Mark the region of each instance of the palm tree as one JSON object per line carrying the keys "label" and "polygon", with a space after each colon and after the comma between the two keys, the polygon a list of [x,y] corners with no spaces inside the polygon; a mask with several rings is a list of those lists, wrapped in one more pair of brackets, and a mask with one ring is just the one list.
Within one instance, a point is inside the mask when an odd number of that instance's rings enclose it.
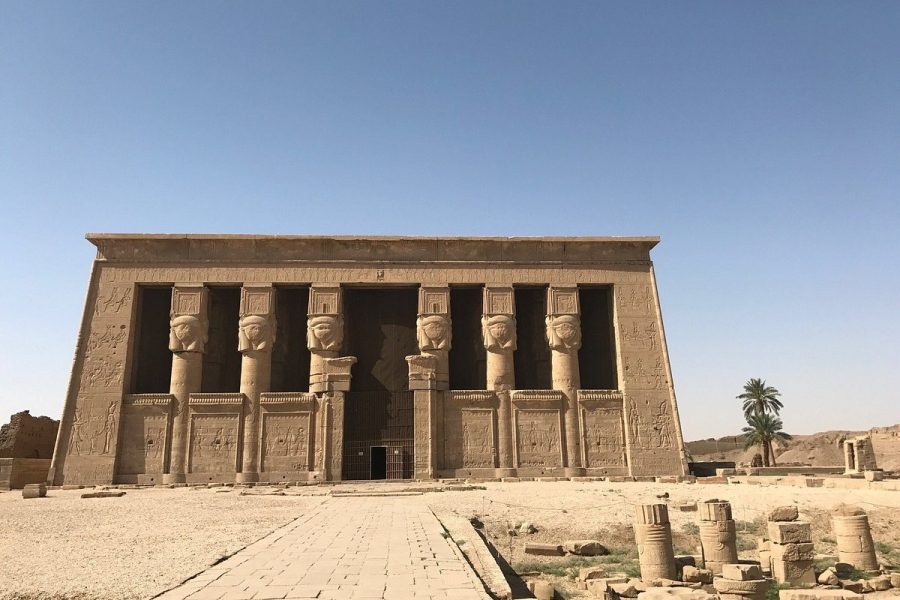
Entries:
{"label": "palm tree", "polygon": [[743,400],[743,408],[744,414],[747,419],[753,414],[760,414],[769,413],[774,415],[778,415],[783,405],[779,399],[780,393],[775,387],[767,386],[765,380],[757,378],[752,378],[743,385],[744,392],[736,397]]}
{"label": "palm tree", "polygon": [[782,430],[783,424],[781,419],[773,415],[765,413],[752,413],[747,418],[747,426],[742,428],[745,438],[745,449],[757,445],[761,446],[763,457],[763,466],[775,466],[775,459],[771,444],[775,440],[790,440],[791,436]]}

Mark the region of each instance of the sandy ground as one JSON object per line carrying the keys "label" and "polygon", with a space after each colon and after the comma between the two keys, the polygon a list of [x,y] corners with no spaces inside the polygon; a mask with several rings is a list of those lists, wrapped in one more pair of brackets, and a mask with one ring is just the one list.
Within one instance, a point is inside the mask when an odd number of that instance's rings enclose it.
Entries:
{"label": "sandy ground", "polygon": [[[382,483],[378,484],[288,488],[287,495],[241,495],[239,490],[228,488],[147,489],[129,490],[124,498],[80,499],[80,491],[49,491],[49,498],[24,501],[20,492],[0,493],[0,598],[148,598],[176,584],[319,505],[322,494],[360,490],[390,491],[422,485]],[[477,483],[481,489],[436,492],[407,498],[411,502],[424,502],[438,515],[449,513],[481,519],[489,536],[508,562],[517,564],[570,559],[536,559],[521,552],[525,541],[560,543],[566,539],[593,538],[624,553],[634,553],[631,525],[635,504],[668,501],[677,551],[694,552],[699,541],[690,525],[698,521],[698,512],[679,512],[673,505],[713,498],[730,500],[738,523],[742,557],[755,557],[755,540],[769,508],[796,503],[803,517],[812,521],[817,550],[828,555],[834,548],[827,511],[841,503],[854,503],[868,510],[876,541],[900,550],[900,492],[749,485],[709,485],[585,482]],[[529,535],[508,536],[509,525],[523,521],[531,522],[538,531]],[[665,501],[656,497],[668,492]]]}
{"label": "sandy ground", "polygon": [[229,555],[282,525],[286,524],[321,502],[320,497],[270,496],[241,496],[235,491],[217,492],[220,488],[196,488],[160,489],[128,490],[122,498],[80,499],[81,490],[49,491],[47,498],[23,500],[20,491],[0,493],[0,598],[146,598],[163,591],[205,569],[222,557]]}

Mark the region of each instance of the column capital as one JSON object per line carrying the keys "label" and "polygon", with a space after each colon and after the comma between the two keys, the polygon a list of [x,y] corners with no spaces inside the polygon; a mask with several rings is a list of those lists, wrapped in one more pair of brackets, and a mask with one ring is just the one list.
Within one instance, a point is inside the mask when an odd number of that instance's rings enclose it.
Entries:
{"label": "column capital", "polygon": [[547,312],[548,316],[570,315],[580,315],[580,309],[578,289],[576,285],[555,285],[548,287],[547,296]]}
{"label": "column capital", "polygon": [[206,287],[200,284],[176,284],[172,290],[172,299],[170,313],[170,325],[169,348],[171,352],[192,352],[203,353],[208,339],[208,291]]}
{"label": "column capital", "polygon": [[239,319],[239,345],[238,350],[243,353],[251,351],[269,351],[274,343],[276,330],[275,315],[275,294],[274,287],[269,284],[250,284],[242,287],[241,291]]}
{"label": "column capital", "polygon": [[581,328],[580,319],[577,314],[566,314],[554,316],[548,315],[545,320],[546,326],[546,336],[551,350],[562,352],[577,352],[581,346]]}
{"label": "column capital", "polygon": [[326,315],[339,316],[343,314],[343,294],[342,289],[339,284],[327,284],[313,283],[310,287],[309,293],[308,312],[309,317]]}

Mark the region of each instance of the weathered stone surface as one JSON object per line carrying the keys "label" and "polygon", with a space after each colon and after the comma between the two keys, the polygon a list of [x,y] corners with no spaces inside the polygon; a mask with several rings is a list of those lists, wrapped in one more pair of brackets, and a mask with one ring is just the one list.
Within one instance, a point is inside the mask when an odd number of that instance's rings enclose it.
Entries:
{"label": "weathered stone surface", "polygon": [[900,589],[900,572],[890,573],[890,580],[893,588],[897,588]]}
{"label": "weathered stone surface", "polygon": [[527,554],[551,556],[560,556],[564,554],[562,547],[557,544],[551,544],[531,542],[526,542],[524,545],[524,552]]}
{"label": "weathered stone surface", "polygon": [[595,565],[593,566],[585,567],[580,569],[578,577],[579,581],[587,581],[596,580],[608,577],[608,573],[604,567],[599,565]]}
{"label": "weathered stone surface", "polygon": [[676,598],[679,600],[713,600],[715,597],[705,591],[692,589],[684,587],[679,587],[664,586],[660,587],[655,587],[647,589],[647,591],[639,593],[637,597],[640,600],[669,600]]}
{"label": "weathered stone surface", "polygon": [[608,554],[608,550],[599,541],[593,540],[568,540],[563,542],[562,546],[564,551],[568,554],[583,556],[598,556]]}
{"label": "weathered stone surface", "polygon": [[771,510],[768,515],[768,521],[795,521],[799,518],[799,514],[797,506],[790,505],[788,506],[782,506]]}
{"label": "weathered stone surface", "polygon": [[634,528],[639,557],[642,578],[646,580],[660,578],[675,579],[676,571],[671,531],[666,504],[653,504],[635,506],[636,516]]}
{"label": "weathered stone surface", "polygon": [[773,560],[788,561],[814,560],[815,556],[815,551],[814,544],[810,542],[804,543],[771,544],[771,556]]}
{"label": "weathered stone surface", "polygon": [[810,524],[806,522],[793,521],[795,522],[768,522],[768,537],[773,544],[804,543],[812,541]]}
{"label": "weathered stone surface", "polygon": [[34,417],[26,410],[12,415],[9,423],[0,426],[0,458],[48,459],[52,458],[59,422],[47,416]]}
{"label": "weathered stone surface", "polygon": [[794,585],[815,585],[816,579],[814,568],[814,564],[812,560],[787,561],[780,561],[772,559],[772,577],[777,581]]}
{"label": "weathered stone surface", "polygon": [[691,566],[684,566],[682,570],[682,580],[686,582],[693,583],[712,584],[714,575],[713,572],[707,569],[702,569]]}
{"label": "weathered stone surface", "polygon": [[842,505],[833,511],[832,524],[837,544],[838,557],[841,562],[850,564],[861,570],[877,570],[879,566],[867,516],[861,508],[849,505]]}
{"label": "weathered stone surface", "polygon": [[725,564],[722,568],[722,578],[739,581],[757,580],[764,579],[759,565],[749,564]]}
{"label": "weathered stone surface", "polygon": [[41,498],[47,496],[47,489],[46,485],[42,483],[36,484],[28,484],[24,486],[22,493],[23,499],[28,499]]}
{"label": "weathered stone surface", "polygon": [[866,593],[873,591],[872,587],[867,580],[861,579],[856,580],[842,580],[841,584],[844,590],[845,590],[859,594]]}
{"label": "weathered stone surface", "polygon": [[681,567],[689,566],[696,567],[697,565],[697,558],[693,555],[676,555],[675,560],[676,566]]}
{"label": "weathered stone surface", "polygon": [[632,584],[628,583],[622,583],[620,584],[610,584],[610,588],[616,592],[620,597],[627,598],[637,598],[639,594],[639,590]]}
{"label": "weathered stone surface", "polygon": [[81,494],[81,498],[89,499],[94,498],[110,498],[121,497],[127,494],[125,491],[102,491],[89,492]]}
{"label": "weathered stone surface", "polygon": [[836,585],[840,585],[840,581],[834,568],[829,567],[818,576],[817,581],[819,584],[832,586]]}
{"label": "weathered stone surface", "polygon": [[769,581],[764,579],[748,581],[740,581],[716,577],[713,582],[713,586],[719,593],[749,596],[765,595],[769,588]]}
{"label": "weathered stone surface", "polygon": [[549,582],[541,581],[533,581],[535,582],[530,582],[529,587],[537,600],[553,600],[555,593],[555,589]]}
{"label": "weathered stone surface", "polygon": [[879,575],[881,576],[874,577],[868,580],[869,585],[871,586],[874,591],[884,591],[888,590],[892,588],[892,584],[890,575]]}
{"label": "weathered stone surface", "polygon": [[861,597],[860,595],[845,589],[829,590],[817,588],[815,589],[785,589],[779,590],[779,600],[853,600]]}

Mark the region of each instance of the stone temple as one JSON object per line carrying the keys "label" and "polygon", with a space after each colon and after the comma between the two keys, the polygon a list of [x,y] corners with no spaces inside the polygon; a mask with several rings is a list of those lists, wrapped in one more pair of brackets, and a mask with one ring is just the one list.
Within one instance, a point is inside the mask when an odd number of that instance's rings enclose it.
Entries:
{"label": "stone temple", "polygon": [[684,476],[687,467],[650,250],[660,241],[654,237],[516,238],[91,234],[86,238],[97,247],[69,387],[48,480],[53,484],[260,482],[471,477]]}

